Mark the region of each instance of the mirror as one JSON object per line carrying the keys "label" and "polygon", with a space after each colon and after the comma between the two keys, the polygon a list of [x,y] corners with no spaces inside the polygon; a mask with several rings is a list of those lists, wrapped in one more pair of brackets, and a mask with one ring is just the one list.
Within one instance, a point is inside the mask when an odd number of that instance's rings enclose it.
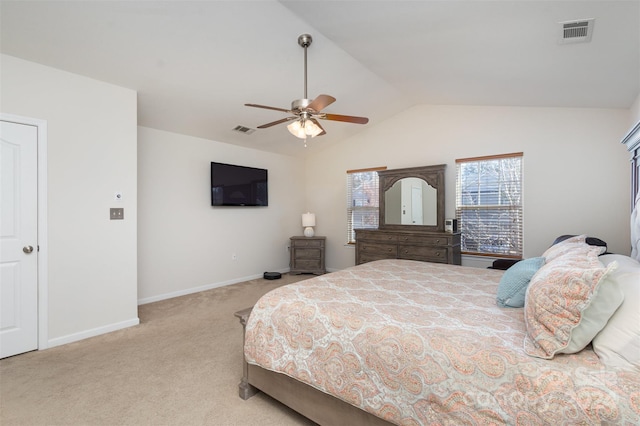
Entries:
{"label": "mirror", "polygon": [[385,218],[387,224],[408,225],[420,225],[437,226],[437,190],[421,179],[412,177],[398,180],[385,192]]}
{"label": "mirror", "polygon": [[415,230],[420,229],[435,231],[444,231],[444,170],[447,165],[438,165],[412,168],[379,171],[380,187],[380,229],[406,229],[410,227]]}

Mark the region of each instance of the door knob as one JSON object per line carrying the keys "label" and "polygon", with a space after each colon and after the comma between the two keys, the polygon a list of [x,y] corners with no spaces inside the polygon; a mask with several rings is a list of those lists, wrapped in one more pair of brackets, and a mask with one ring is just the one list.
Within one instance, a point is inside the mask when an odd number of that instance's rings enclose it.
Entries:
{"label": "door knob", "polygon": [[29,245],[30,246],[25,246],[23,247],[23,251],[24,253],[28,254],[32,253],[34,248],[33,247]]}

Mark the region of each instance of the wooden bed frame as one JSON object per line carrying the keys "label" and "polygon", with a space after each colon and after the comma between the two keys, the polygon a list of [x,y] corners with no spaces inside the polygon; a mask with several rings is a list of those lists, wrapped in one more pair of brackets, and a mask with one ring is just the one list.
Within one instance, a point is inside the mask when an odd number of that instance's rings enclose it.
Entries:
{"label": "wooden bed frame", "polygon": [[[321,425],[338,425],[342,424],[356,426],[388,426],[393,424],[380,418],[283,374],[270,371],[255,365],[248,364],[243,355],[243,374],[239,387],[239,397],[245,400],[261,391],[277,400],[311,420]],[[243,327],[243,343],[247,320],[251,312],[252,308],[248,308],[235,313]]]}

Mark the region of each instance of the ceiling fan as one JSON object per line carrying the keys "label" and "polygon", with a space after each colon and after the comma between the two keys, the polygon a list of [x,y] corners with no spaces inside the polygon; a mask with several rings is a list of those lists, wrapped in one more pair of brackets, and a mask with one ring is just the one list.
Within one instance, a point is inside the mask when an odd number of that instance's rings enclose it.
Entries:
{"label": "ceiling fan", "polygon": [[326,134],[326,132],[319,123],[318,119],[337,121],[360,124],[364,124],[368,123],[369,119],[365,117],[361,117],[326,113],[320,111],[337,100],[333,97],[328,95],[322,94],[312,100],[307,98],[307,49],[312,42],[312,37],[308,34],[303,34],[298,37],[298,43],[304,50],[304,98],[292,101],[290,110],[282,108],[253,104],[245,104],[245,106],[260,108],[284,112],[292,115],[288,117],[265,124],[257,127],[259,130],[283,123],[291,122],[287,127],[291,134],[299,138],[305,140],[305,147],[307,138]]}

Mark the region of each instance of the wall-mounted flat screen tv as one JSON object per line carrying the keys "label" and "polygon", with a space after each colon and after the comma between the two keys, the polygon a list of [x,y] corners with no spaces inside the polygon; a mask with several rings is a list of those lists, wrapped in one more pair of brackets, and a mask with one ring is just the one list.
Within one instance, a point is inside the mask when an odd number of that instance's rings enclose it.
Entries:
{"label": "wall-mounted flat screen tv", "polygon": [[221,163],[215,162],[211,162],[211,206],[268,206],[268,171],[264,169]]}

